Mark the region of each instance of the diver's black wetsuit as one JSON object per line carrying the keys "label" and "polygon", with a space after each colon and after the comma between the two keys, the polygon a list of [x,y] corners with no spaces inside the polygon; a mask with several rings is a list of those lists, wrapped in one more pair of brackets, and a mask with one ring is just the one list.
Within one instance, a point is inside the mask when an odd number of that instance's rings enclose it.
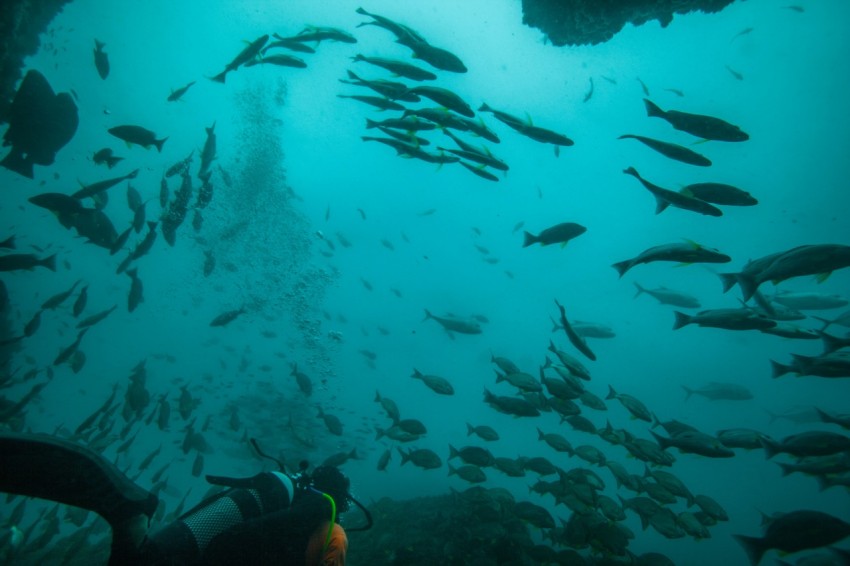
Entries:
{"label": "diver's black wetsuit", "polygon": [[147,535],[147,526],[157,507],[158,499],[132,482],[103,457],[82,446],[46,435],[0,434],[0,491],[37,497],[93,510],[112,525],[113,537],[110,564],[126,566],[304,564],[308,544],[312,535],[331,518],[331,506],[320,493],[307,489],[294,489],[288,477],[274,472],[243,479],[209,478],[216,483],[231,485],[230,489],[205,500],[175,521],[151,535]]}

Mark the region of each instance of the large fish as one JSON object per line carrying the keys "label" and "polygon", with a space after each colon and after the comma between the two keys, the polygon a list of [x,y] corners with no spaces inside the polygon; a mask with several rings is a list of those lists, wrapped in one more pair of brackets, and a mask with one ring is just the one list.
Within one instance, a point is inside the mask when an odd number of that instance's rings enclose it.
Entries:
{"label": "large fish", "polygon": [[670,206],[699,213],[700,214],[718,217],[723,215],[721,210],[707,202],[691,196],[660,187],[644,179],[637,171],[634,167],[629,167],[622,172],[636,178],[656,199],[656,214],[659,214]]}
{"label": "large fish", "polygon": [[618,139],[634,139],[642,143],[661,154],[669,158],[685,163],[698,166],[711,166],[712,162],[704,156],[694,151],[679,145],[647,137],[629,134],[620,135]]}
{"label": "large fish", "polygon": [[29,70],[24,78],[8,110],[6,118],[9,124],[3,139],[3,145],[13,147],[0,164],[4,167],[29,178],[34,176],[33,165],[53,165],[56,153],[69,142],[76,132],[79,121],[77,108],[70,94],[66,93],[55,94],[43,75],[37,71]]}
{"label": "large fish", "polygon": [[799,510],[781,515],[770,523],[763,537],[752,537],[741,535],[733,535],[745,550],[752,565],[759,564],[765,552],[771,549],[777,549],[787,554],[830,545],[850,536],[850,523],[826,513],[810,510]]}
{"label": "large fish", "polygon": [[411,64],[399,60],[374,57],[369,57],[359,54],[351,58],[354,62],[366,62],[383,68],[399,76],[414,80],[433,80],[437,78],[435,74]]}
{"label": "large fish", "polygon": [[157,148],[158,152],[162,152],[162,146],[168,138],[156,139],[155,133],[140,126],[132,125],[124,125],[111,128],[107,131],[112,135],[124,141],[129,144],[134,144],[139,145],[147,149],[153,145]]}
{"label": "large fish", "polygon": [[703,246],[695,242],[686,242],[661,245],[650,248],[642,252],[637,256],[631,259],[618,262],[612,265],[618,272],[621,277],[633,267],[640,264],[658,261],[667,261],[678,262],[682,264],[701,263],[726,263],[731,261],[730,257],[714,249]]}
{"label": "large fish", "polygon": [[228,63],[223,71],[217,75],[211,78],[211,80],[224,84],[228,72],[234,71],[242,65],[255,58],[269,39],[269,35],[265,34],[248,45],[229,63]]}
{"label": "large fish", "polygon": [[561,244],[562,247],[566,246],[569,241],[581,235],[586,232],[586,228],[580,224],[568,222],[558,224],[542,231],[537,236],[524,230],[524,238],[523,247],[527,247],[537,243],[539,243],[543,246],[554,244]]}
{"label": "large fish", "polygon": [[481,326],[475,319],[468,319],[451,316],[442,317],[433,315],[425,308],[425,317],[422,321],[432,319],[439,323],[450,335],[455,332],[465,334],[480,334],[482,331]]}
{"label": "large fish", "polygon": [[648,117],[659,117],[667,121],[677,130],[683,131],[704,139],[722,141],[737,142],[749,140],[749,136],[738,127],[720,119],[708,116],[687,113],[673,110],[663,111],[648,99],[644,99]]}
{"label": "large fish", "polygon": [[838,244],[801,245],[786,251],[772,254],[751,262],[739,273],[720,275],[724,282],[724,290],[728,290],[736,281],[741,288],[744,300],[749,300],[755,293],[761,284],[767,281],[778,283],[794,277],[810,275],[817,275],[820,282],[824,281],[834,270],[850,267],[850,246]]}

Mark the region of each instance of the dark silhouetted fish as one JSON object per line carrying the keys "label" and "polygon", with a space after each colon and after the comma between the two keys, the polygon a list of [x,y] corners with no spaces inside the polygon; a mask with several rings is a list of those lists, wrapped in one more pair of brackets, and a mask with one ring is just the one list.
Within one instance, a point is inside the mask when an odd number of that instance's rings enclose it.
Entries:
{"label": "dark silhouetted fish", "polygon": [[211,78],[211,80],[224,84],[228,72],[236,70],[240,66],[255,58],[260,51],[264,46],[270,37],[266,34],[255,40],[242,50],[225,68],[221,73]]}
{"label": "dark silhouetted fish", "polygon": [[157,148],[158,152],[162,152],[162,146],[168,138],[156,139],[155,133],[142,127],[134,125],[124,125],[111,128],[107,131],[112,135],[130,144],[134,144],[139,145],[147,149],[153,145]]}
{"label": "dark silhouetted fish", "polygon": [[715,216],[722,216],[722,211],[716,207],[704,201],[685,194],[666,189],[656,185],[644,179],[640,175],[632,166],[623,171],[624,173],[635,177],[646,189],[652,193],[655,198],[657,203],[656,210],[656,214],[660,213],[670,206],[699,213],[704,215]]}
{"label": "dark silhouetted fish", "polygon": [[107,53],[102,49],[105,47],[105,43],[98,41],[100,40],[95,39],[95,48],[93,53],[94,57],[94,62],[98,73],[102,80],[108,77],[110,71],[110,67]]}
{"label": "dark silhouetted fish", "polygon": [[34,70],[29,70],[24,78],[8,110],[7,118],[9,125],[3,139],[3,145],[11,145],[12,149],[2,161],[0,165],[29,178],[33,178],[33,165],[50,165],[54,163],[56,153],[69,142],[76,132],[79,120],[77,109],[70,94],[66,93],[55,94],[43,75]]}
{"label": "dark silhouetted fish", "polygon": [[711,166],[711,160],[694,151],[679,145],[642,136],[627,134],[621,136],[617,139],[635,139],[661,154],[675,160],[697,166]]}
{"label": "dark silhouetted fish", "polygon": [[711,140],[735,142],[747,141],[750,137],[738,127],[722,120],[714,117],[671,110],[665,112],[656,105],[647,99],[644,99],[648,117],[659,117],[667,121],[676,129],[686,132],[698,137]]}
{"label": "dark silhouetted fish", "polygon": [[171,102],[172,101],[176,101],[180,100],[183,95],[195,84],[195,81],[191,81],[186,85],[182,87],[175,90],[172,90],[171,94],[167,97],[167,101]]}

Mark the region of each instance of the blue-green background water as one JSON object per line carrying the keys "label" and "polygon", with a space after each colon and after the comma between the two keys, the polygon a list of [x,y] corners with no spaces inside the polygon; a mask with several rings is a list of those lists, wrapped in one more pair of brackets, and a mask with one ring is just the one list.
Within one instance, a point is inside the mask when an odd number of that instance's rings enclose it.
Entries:
{"label": "blue-green background water", "polygon": [[[544,359],[549,338],[571,352],[563,334],[550,334],[557,297],[572,318],[609,324],[617,338],[593,341],[590,390],[603,397],[609,384],[644,401],[662,420],[679,419],[708,432],[735,427],[754,427],[776,438],[829,425],[771,420],[769,413],[816,405],[833,413],[849,412],[846,381],[771,376],[769,359],[785,361],[792,352],[816,356],[822,344],[691,326],[672,332],[673,310],[634,293],[633,280],[650,287],[665,285],[698,296],[705,308],[737,307],[738,291],[723,295],[718,278],[701,266],[641,265],[619,280],[610,265],[661,243],[691,239],[732,255],[729,272],[751,259],[801,244],[848,243],[850,110],[845,102],[848,5],[840,1],[806,4],[802,14],[765,0],[738,2],[718,14],[677,16],[666,30],[655,23],[625,29],[604,45],[553,48],[537,30],[522,26],[519,1],[423,2],[373,1],[364,8],[412,26],[431,42],[457,54],[470,70],[465,75],[439,72],[434,84],[454,90],[476,108],[484,102],[570,136],[576,143],[555,158],[551,148],[520,136],[485,114],[484,119],[503,141],[490,147],[512,167],[497,184],[481,180],[458,166],[437,166],[399,158],[387,147],[361,142],[365,119],[390,117],[337,94],[370,94],[338,82],[350,68],[364,78],[392,78],[380,69],[349,60],[357,53],[406,59],[409,51],[355,12],[360,2],[102,2],[77,0],[59,14],[26,66],[43,72],[57,93],[74,89],[80,113],[80,129],[50,168],[37,168],[35,181],[2,170],[2,238],[15,233],[20,250],[34,245],[59,256],[59,270],[3,274],[12,299],[12,320],[22,328],[44,300],[81,279],[90,285],[87,315],[118,303],[118,311],[90,331],[81,345],[88,362],[78,375],[63,365],[26,413],[31,431],[73,430],[120,382],[122,395],[132,366],[146,358],[150,393],[176,399],[183,384],[199,399],[198,421],[211,417],[206,473],[250,475],[261,467],[226,423],[231,405],[264,446],[316,462],[335,452],[355,448],[361,459],[344,464],[359,499],[405,498],[467,487],[457,476],[400,465],[397,452],[386,472],[376,472],[377,457],[392,443],[374,440],[374,427],[389,425],[374,397],[376,390],[398,402],[403,417],[422,419],[430,433],[415,445],[448,457],[448,445],[484,444],[466,436],[465,422],[492,425],[503,438],[489,448],[496,456],[543,455],[565,469],[585,463],[566,459],[537,440],[536,426],[600,448],[638,474],[644,469],[621,449],[559,424],[553,413],[522,421],[497,413],[481,401],[484,387],[507,396],[512,389],[494,381],[491,353],[510,358],[532,375]],[[126,311],[129,277],[114,272],[122,257],[82,242],[25,199],[42,191],[70,192],[87,183],[142,168],[132,184],[149,202],[148,218],[157,219],[160,177],[168,166],[201,147],[213,121],[218,135],[218,164],[233,177],[232,187],[214,176],[215,195],[198,234],[186,220],[172,249],[159,237],[151,253],[137,262],[146,300],[133,314]],[[710,541],[666,540],[629,514],[627,524],[638,534],[631,551],[660,550],[681,564],[744,563],[744,553],[729,535],[759,533],[759,513],[817,508],[847,518],[848,494],[842,487],[820,493],[814,480],[798,475],[786,477],[761,452],[739,451],[731,461],[679,454],[672,470],[696,493],[712,495],[733,519],[712,528]],[[638,76],[661,107],[717,116],[741,126],[752,139],[739,145],[714,142],[693,146],[715,162],[706,170],[674,162],[618,135],[633,133],[689,145],[693,138],[645,115]],[[306,24],[337,26],[355,34],[358,44],[322,43],[303,70],[258,66],[229,73],[225,86],[209,81],[249,41],[265,33],[296,34]],[[725,208],[721,219],[671,209],[656,217],[652,196],[621,171],[629,165],[665,188],[712,180],[743,187],[761,201],[757,207]],[[116,460],[129,470],[160,443],[164,452],[139,482],[172,457],[169,481],[177,497],[163,496],[173,505],[188,488],[198,498],[207,488],[190,475],[193,457],[180,452],[182,421],[174,414],[170,432],[144,426],[129,453]],[[43,315],[39,331],[24,342],[11,367],[44,367],[75,337],[69,303]],[[534,233],[565,220],[581,223],[588,231],[566,247],[523,248],[518,222]],[[698,397],[683,403],[682,385],[699,386],[714,380],[742,383],[756,394],[754,401],[713,403]],[[482,314],[489,319],[481,335],[448,337],[433,321],[421,322],[425,308],[437,313]],[[119,124],[139,124],[169,138],[161,153],[123,145],[105,131]],[[613,402],[606,413],[583,411],[597,426],[610,422],[648,439],[648,427]],[[780,289],[850,294],[850,274],[844,270],[820,285],[808,278],[785,282]],[[414,368],[448,378],[456,388],[454,397],[439,396],[409,377]],[[488,470],[488,483],[547,506],[551,501],[526,492],[532,478],[514,480]],[[131,219],[122,185],[113,189],[106,211],[120,232]],[[342,439],[326,434],[314,408],[316,403],[341,418],[347,430]],[[105,43],[112,67],[108,80],[98,78],[91,55],[95,37]],[[90,154],[107,145],[126,159],[112,171],[93,165]],[[315,431],[318,448],[300,447],[287,426],[290,419]],[[292,362],[312,377],[316,390],[307,400],[289,375]],[[216,314],[245,305],[249,311],[225,328],[209,328]],[[218,265],[210,277],[203,277],[204,250],[213,250]],[[179,103],[165,102],[170,90],[197,81]],[[14,400],[23,395],[32,383],[4,392]],[[475,244],[486,247],[498,263],[488,263]],[[360,349],[378,354],[372,368]],[[614,478],[600,470],[613,496]],[[591,76],[595,94],[583,103]],[[726,65],[744,75],[736,81]]]}

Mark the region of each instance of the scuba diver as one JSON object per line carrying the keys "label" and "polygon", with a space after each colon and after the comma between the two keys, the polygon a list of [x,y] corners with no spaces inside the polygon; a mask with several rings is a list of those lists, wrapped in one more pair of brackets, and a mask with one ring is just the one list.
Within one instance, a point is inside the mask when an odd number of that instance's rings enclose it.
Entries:
{"label": "scuba diver", "polygon": [[227,488],[205,499],[180,517],[152,534],[147,532],[157,507],[159,498],[134,483],[102,456],[83,446],[47,435],[1,433],[0,438],[0,491],[46,499],[90,510],[104,518],[112,527],[112,541],[109,564],[125,566],[270,564],[319,566],[344,566],[348,542],[345,532],[337,521],[353,501],[365,514],[368,525],[348,531],[367,530],[372,524],[370,513],[349,494],[349,481],[336,467],[320,466],[307,474],[308,463],[301,462],[298,473],[287,475],[281,462],[264,454],[252,438],[251,443],[260,456],[276,461],[282,472],[266,472],[247,478],[206,476],[207,482]]}

